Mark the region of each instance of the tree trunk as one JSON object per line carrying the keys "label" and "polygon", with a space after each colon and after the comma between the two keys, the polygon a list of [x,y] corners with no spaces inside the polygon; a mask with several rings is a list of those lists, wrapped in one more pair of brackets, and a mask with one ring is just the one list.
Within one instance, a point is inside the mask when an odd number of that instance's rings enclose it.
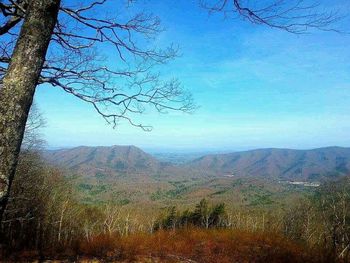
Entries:
{"label": "tree trunk", "polygon": [[68,200],[66,200],[63,205],[61,212],[59,224],[58,235],[58,241],[60,244],[61,240],[62,224],[63,222],[64,214],[68,204]]}
{"label": "tree trunk", "polygon": [[0,224],[6,207],[17,163],[26,123],[28,115],[32,102],[35,91],[45,58],[47,50],[56,21],[60,4],[60,0],[30,0],[26,15],[7,71],[3,79],[2,85],[0,88]]}

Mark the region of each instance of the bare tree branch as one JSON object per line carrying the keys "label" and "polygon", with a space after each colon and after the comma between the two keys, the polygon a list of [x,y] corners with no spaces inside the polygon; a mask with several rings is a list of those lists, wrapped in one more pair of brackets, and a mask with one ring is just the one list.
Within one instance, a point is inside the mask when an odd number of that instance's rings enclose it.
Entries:
{"label": "bare tree branch", "polygon": [[310,29],[340,32],[339,31],[331,26],[341,18],[341,17],[337,11],[325,11],[321,9],[321,5],[317,2],[312,2],[304,0],[277,0],[261,1],[235,0],[220,0],[213,3],[214,1],[200,0],[200,5],[212,13],[216,13],[220,12],[226,15],[235,14],[246,20],[255,24],[264,25],[286,31],[291,33],[298,34],[306,33]]}

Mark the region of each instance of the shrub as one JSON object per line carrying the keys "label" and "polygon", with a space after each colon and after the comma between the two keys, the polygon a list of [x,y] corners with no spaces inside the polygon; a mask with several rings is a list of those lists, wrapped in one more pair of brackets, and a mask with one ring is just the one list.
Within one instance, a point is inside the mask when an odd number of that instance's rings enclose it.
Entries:
{"label": "shrub", "polygon": [[81,250],[84,255],[99,257],[113,257],[118,259],[131,261],[141,257],[147,257],[160,258],[162,262],[188,260],[192,260],[205,263],[218,262],[288,262],[323,262],[315,251],[310,251],[274,233],[250,233],[241,231],[225,229],[212,229],[188,228],[174,231],[166,230],[160,230],[152,234],[147,234],[137,233],[129,236],[119,237],[112,237],[105,235],[100,235],[95,237],[89,242],[83,242],[81,246]]}

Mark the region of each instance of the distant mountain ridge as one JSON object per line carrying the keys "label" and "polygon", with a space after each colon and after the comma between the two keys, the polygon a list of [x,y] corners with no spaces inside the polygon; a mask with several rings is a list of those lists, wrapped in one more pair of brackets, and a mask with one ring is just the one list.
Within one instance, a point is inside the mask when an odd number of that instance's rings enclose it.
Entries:
{"label": "distant mountain ridge", "polygon": [[350,148],[336,147],[327,147],[318,149],[306,150],[280,149],[276,148],[261,149],[225,154],[221,154],[207,155],[197,159],[187,164],[189,167],[199,169],[204,171],[207,170],[217,175],[222,174],[245,176],[262,176],[292,180],[294,179],[315,180],[325,177],[344,175],[349,174],[350,168]]}
{"label": "distant mountain ridge", "polygon": [[336,147],[330,147],[307,150],[279,149],[275,148],[261,149],[229,153],[227,154],[210,154],[196,159],[185,164],[177,165],[166,164],[161,162],[151,155],[134,146],[89,147],[87,146],[75,147],[77,148],[46,151],[44,155],[47,160],[52,163],[90,176],[99,173],[106,173],[110,174],[119,173],[152,175],[165,173],[188,173],[190,177],[192,173],[216,176],[247,176],[277,178],[289,180],[319,180],[323,178],[350,174],[350,148]]}

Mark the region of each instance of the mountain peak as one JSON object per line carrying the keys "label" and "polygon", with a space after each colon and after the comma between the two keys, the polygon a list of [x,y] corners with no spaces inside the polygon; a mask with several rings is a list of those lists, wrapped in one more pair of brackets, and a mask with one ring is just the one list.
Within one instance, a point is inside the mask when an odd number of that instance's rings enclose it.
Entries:
{"label": "mountain peak", "polygon": [[49,151],[45,152],[44,157],[50,162],[88,175],[95,175],[96,171],[103,171],[108,174],[121,173],[146,173],[155,172],[159,166],[159,161],[152,156],[146,153],[139,148],[132,145],[115,145],[111,146],[96,146],[98,147],[81,146],[69,149],[57,150]]}

